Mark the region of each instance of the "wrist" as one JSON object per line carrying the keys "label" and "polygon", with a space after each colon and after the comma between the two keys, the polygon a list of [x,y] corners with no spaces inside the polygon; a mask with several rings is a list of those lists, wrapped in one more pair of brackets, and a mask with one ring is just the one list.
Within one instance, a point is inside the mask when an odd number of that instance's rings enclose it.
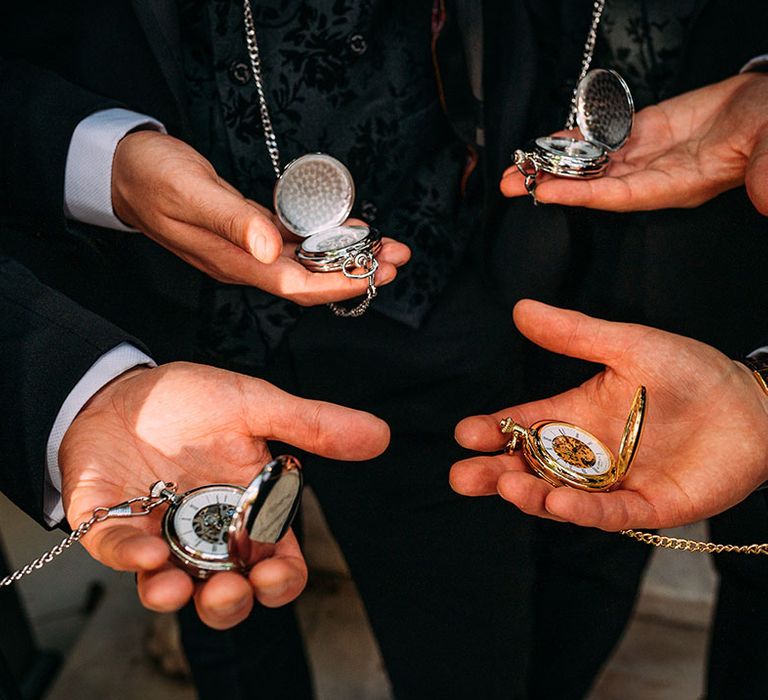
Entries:
{"label": "wrist", "polygon": [[768,397],[768,353],[764,350],[760,350],[751,354],[741,362],[749,371],[752,377],[765,396]]}
{"label": "wrist", "polygon": [[[134,172],[135,151],[139,149],[143,150],[148,144],[151,149],[152,140],[169,138],[166,134],[150,129],[140,129],[129,132],[121,138],[116,147],[112,164],[111,181],[111,198],[113,211],[120,220],[127,225],[136,228],[139,222],[139,218],[130,203],[130,192],[134,187],[134,183],[143,181],[145,173],[141,172]],[[140,153],[138,158],[146,158]]]}
{"label": "wrist", "polygon": [[119,385],[132,379],[138,375],[146,372],[150,372],[156,368],[145,365],[141,365],[137,367],[133,367],[122,374],[118,374],[115,378],[108,382],[100,389],[86,402],[81,411],[85,411],[92,403],[107,400],[115,391]]}
{"label": "wrist", "polygon": [[[762,435],[768,436],[768,353],[759,351],[742,360],[733,362],[745,377],[745,383],[749,396],[744,398],[748,401],[750,396],[760,403],[755,415],[759,415],[760,408],[762,408],[764,429],[756,431],[758,441]],[[768,489],[768,455],[763,468],[763,483],[756,489],[761,490]]]}

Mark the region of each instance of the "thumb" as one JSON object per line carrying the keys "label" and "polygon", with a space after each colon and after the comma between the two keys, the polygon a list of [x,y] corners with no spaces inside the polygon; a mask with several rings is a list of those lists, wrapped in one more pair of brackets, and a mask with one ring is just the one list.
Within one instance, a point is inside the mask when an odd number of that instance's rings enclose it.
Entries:
{"label": "thumb", "polygon": [[513,313],[514,321],[520,332],[537,345],[556,353],[605,365],[610,365],[623,354],[636,338],[635,327],[631,324],[617,323],[594,318],[575,311],[561,309],[531,300],[522,300],[516,304]]}
{"label": "thumb", "polygon": [[324,402],[295,397],[263,381],[241,375],[245,397],[246,415],[249,429],[253,435],[281,441],[318,455],[341,460],[359,461],[373,458],[382,453],[389,444],[390,432],[387,424],[372,414]]}
{"label": "thumb", "polygon": [[768,217],[768,133],[766,133],[757,143],[750,156],[745,175],[745,185],[751,201],[758,211]]}
{"label": "thumb", "polygon": [[263,263],[274,263],[282,252],[282,237],[277,227],[261,207],[246,199],[227,183],[206,178],[198,181],[188,190],[190,204],[183,215],[184,222],[210,231],[231,242]]}

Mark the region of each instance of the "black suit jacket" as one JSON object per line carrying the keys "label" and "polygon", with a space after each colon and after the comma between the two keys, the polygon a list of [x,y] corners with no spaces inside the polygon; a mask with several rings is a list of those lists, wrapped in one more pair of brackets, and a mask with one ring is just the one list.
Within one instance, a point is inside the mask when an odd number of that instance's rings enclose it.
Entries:
{"label": "black suit jacket", "polygon": [[127,334],[41,283],[27,270],[11,259],[0,256],[0,395],[4,401],[0,416],[0,490],[29,515],[44,524],[42,510],[47,441],[56,416],[69,393],[92,365],[106,352],[125,341],[138,343]]}

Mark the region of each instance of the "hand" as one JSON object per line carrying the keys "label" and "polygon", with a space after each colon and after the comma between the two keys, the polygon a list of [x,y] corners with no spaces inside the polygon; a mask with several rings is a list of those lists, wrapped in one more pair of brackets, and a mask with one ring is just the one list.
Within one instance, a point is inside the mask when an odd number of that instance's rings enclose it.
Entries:
{"label": "hand", "polygon": [[[559,178],[541,173],[536,193],[538,201],[614,211],[652,210],[673,207],[695,207],[727,190],[744,184],[755,207],[764,215],[768,215],[768,75],[748,72],[645,108],[637,113],[632,134],[626,145],[612,155],[605,177],[589,180]],[[505,171],[501,186],[502,191],[508,198],[525,194],[523,179],[514,166]],[[567,134],[581,139],[575,131]]]}
{"label": "hand", "polygon": [[[84,408],[67,431],[59,451],[65,512],[71,526],[88,519],[96,506],[108,506],[145,493],[155,480],[177,481],[180,491],[211,483],[247,485],[270,457],[265,440],[282,440],[308,451],[342,460],[365,460],[381,454],[389,442],[388,426],[372,415],[330,404],[296,398],[263,381],[201,365],[174,363],[157,368],[131,371],[103,388]],[[257,563],[246,576],[231,572],[218,573],[201,584],[169,562],[169,548],[160,536],[160,508],[153,516],[103,521],[84,537],[83,544],[94,558],[115,569],[138,572],[138,591],[144,606],[157,611],[176,611],[193,596],[200,618],[211,627],[223,629],[242,621],[252,609],[254,596],[267,607],[283,605],[301,593],[308,574],[295,537],[290,531],[278,544],[273,557]]]}
{"label": "hand", "polygon": [[450,484],[461,494],[476,496],[498,493],[528,514],[609,530],[670,527],[709,517],[738,503],[768,478],[768,400],[749,370],[709,346],[684,337],[643,326],[608,322],[527,300],[518,303],[514,312],[515,323],[525,336],[550,351],[607,365],[604,370],[581,386],[554,397],[511,408],[495,414],[464,419],[456,428],[456,440],[466,448],[482,451],[500,451],[508,438],[500,433],[499,422],[505,415],[526,426],[539,420],[556,419],[574,423],[596,435],[616,453],[636,386],[647,386],[648,400],[644,431],[631,471],[615,492],[589,493],[566,487],[555,488],[531,474],[520,455],[476,456],[453,465]]}
{"label": "hand", "polygon": [[[342,274],[310,272],[293,258],[295,245],[283,246],[283,235],[274,215],[267,209],[246,198],[218,176],[211,164],[191,147],[173,137],[152,131],[140,131],[129,134],[120,141],[115,154],[112,173],[112,204],[118,217],[196,268],[221,282],[254,286],[304,306],[309,306],[352,298],[366,292],[367,280],[349,279]],[[406,263],[411,255],[406,245],[385,238],[377,258],[380,265],[375,278],[377,285],[383,286],[395,278],[398,267]]]}

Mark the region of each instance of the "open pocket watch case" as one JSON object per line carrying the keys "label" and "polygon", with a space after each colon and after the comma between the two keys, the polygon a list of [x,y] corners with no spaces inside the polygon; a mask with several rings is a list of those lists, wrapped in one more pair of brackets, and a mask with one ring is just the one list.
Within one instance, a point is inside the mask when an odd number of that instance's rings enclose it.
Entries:
{"label": "open pocket watch case", "polygon": [[[311,272],[343,272],[347,277],[361,279],[372,277],[378,266],[375,257],[381,246],[381,237],[377,230],[365,225],[344,225],[353,207],[355,196],[355,186],[351,174],[345,166],[333,157],[320,153],[313,153],[297,158],[286,166],[276,184],[274,194],[274,207],[279,220],[288,230],[304,239],[296,251],[296,258]],[[365,272],[354,272],[362,268]]]}
{"label": "open pocket watch case", "polygon": [[568,486],[587,491],[606,491],[616,488],[627,475],[639,446],[646,408],[646,390],[644,386],[639,386],[634,396],[619,448],[618,458],[614,456],[607,446],[596,437],[582,428],[567,422],[552,420],[539,421],[528,428],[514,422],[512,418],[504,418],[500,424],[502,433],[511,436],[504,449],[509,455],[521,449],[523,458],[535,473],[554,486]]}
{"label": "open pocket watch case", "polygon": [[535,188],[535,178],[540,170],[561,177],[587,179],[603,176],[610,160],[609,154],[621,148],[630,136],[634,115],[634,104],[629,88],[624,80],[614,70],[594,69],[588,72],[578,85],[575,96],[576,120],[582,139],[563,136],[545,136],[537,138],[527,150],[517,149],[513,155],[514,163],[526,178],[533,178],[529,191]]}
{"label": "open pocket watch case", "polygon": [[[271,555],[277,542],[285,535],[299,507],[303,482],[300,464],[293,456],[281,456],[268,463],[246,488],[227,484],[215,484],[199,487],[178,495],[160,491],[152,496],[166,496],[170,504],[163,517],[162,532],[177,563],[193,576],[204,580],[219,571],[247,571],[257,562]],[[156,486],[160,489],[167,485],[159,481]]]}

